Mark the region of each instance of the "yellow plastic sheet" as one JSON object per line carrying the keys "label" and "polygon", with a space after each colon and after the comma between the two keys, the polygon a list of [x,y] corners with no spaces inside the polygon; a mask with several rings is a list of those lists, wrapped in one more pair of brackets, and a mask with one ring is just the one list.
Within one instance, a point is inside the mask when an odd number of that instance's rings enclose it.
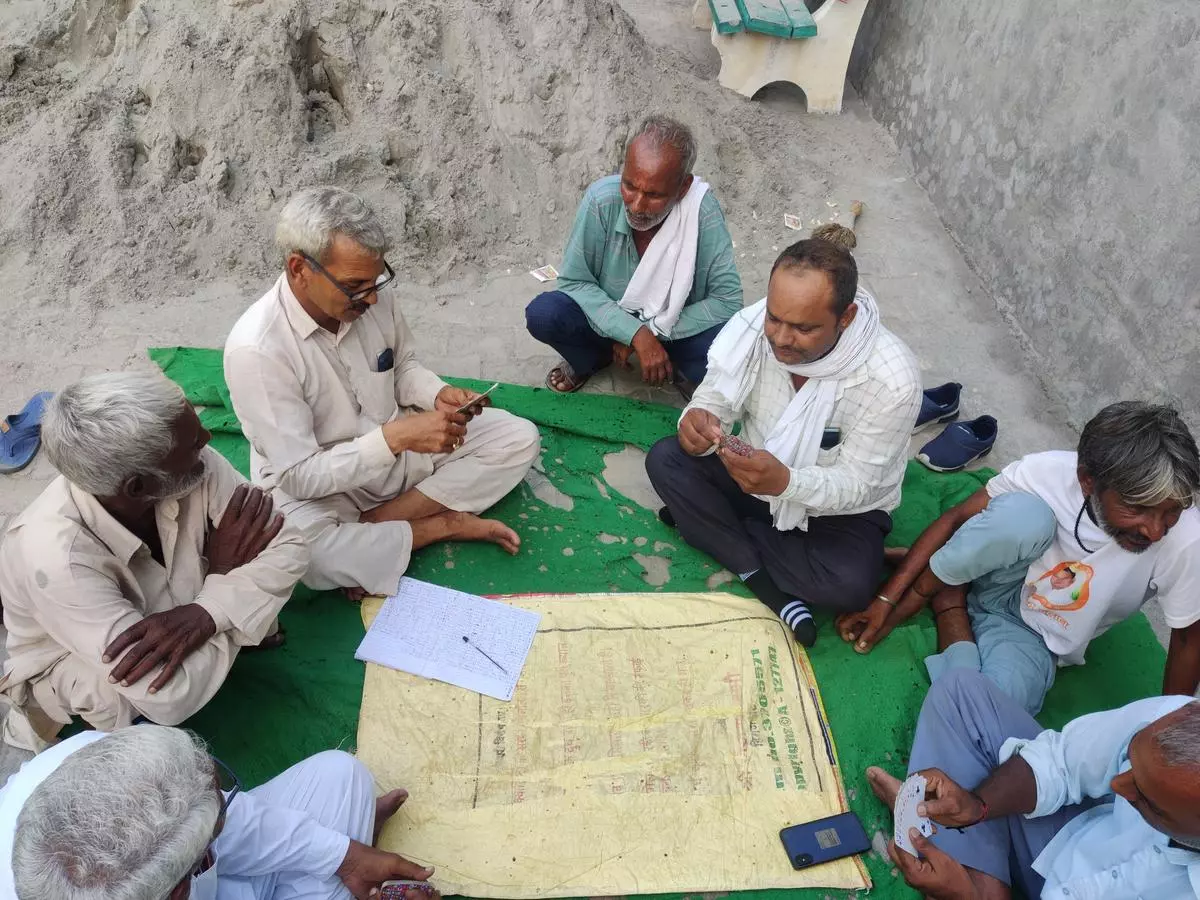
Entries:
{"label": "yellow plastic sheet", "polygon": [[[380,845],[438,869],[434,881],[442,891],[475,897],[520,898],[799,887],[869,888],[865,868],[856,857],[798,872],[792,869],[777,835],[780,829],[847,810],[834,750],[807,657],[777,618],[756,602],[723,594],[646,593],[507,598],[544,616],[513,700],[507,703],[378,666],[367,665],[357,750],[384,790],[404,786],[412,796],[382,834]],[[367,623],[379,609],[378,600],[363,605]]]}

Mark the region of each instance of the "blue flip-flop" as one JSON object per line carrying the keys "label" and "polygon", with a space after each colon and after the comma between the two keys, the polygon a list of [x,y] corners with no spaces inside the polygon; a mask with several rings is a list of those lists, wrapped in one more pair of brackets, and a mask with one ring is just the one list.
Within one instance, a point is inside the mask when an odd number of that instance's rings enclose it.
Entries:
{"label": "blue flip-flop", "polygon": [[25,468],[34,458],[40,446],[41,440],[41,421],[47,401],[53,396],[52,392],[39,392],[32,397],[20,413],[8,416],[0,423],[0,473],[13,473]]}

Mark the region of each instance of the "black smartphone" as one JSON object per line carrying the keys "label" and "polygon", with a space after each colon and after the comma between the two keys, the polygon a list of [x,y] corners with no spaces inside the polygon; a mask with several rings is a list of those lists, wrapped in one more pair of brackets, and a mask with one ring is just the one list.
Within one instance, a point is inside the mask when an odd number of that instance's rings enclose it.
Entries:
{"label": "black smartphone", "polygon": [[853,812],[842,814],[803,824],[788,827],[780,830],[780,837],[793,868],[798,870],[869,851],[872,846],[861,822]]}

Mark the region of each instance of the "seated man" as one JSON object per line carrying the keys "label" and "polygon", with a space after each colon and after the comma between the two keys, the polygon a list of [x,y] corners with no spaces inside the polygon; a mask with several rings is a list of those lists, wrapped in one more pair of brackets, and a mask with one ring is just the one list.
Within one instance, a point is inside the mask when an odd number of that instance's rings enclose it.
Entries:
{"label": "seated man", "polygon": [[529,334],[558,351],[565,360],[550,371],[546,384],[558,393],[579,390],[591,375],[614,362],[627,367],[630,355],[636,352],[644,381],[656,385],[675,380],[687,398],[705,375],[707,351],[724,323],[742,308],[742,286],[734,263],[733,246],[718,202],[706,183],[692,176],[697,147],[689,128],[673,120],[658,116],[647,119],[629,142],[622,174],[602,178],[587,189],[565,250],[557,290],[538,295],[525,309]]}
{"label": "seated man", "polygon": [[1083,664],[1088,642],[1157,597],[1172,629],[1163,693],[1193,695],[1200,679],[1200,513],[1192,507],[1200,482],[1200,457],[1188,428],[1173,408],[1123,401],[1106,407],[1085,426],[1076,452],[1056,451],[1032,454],[1014,462],[963,503],[943,514],[920,536],[868,611],[838,620],[841,635],[863,653],[929,602],[936,618],[939,653],[925,662],[934,681],[955,667],[982,671],[1032,715],[1038,714],[1059,665]]}
{"label": "seated man", "polygon": [[427,880],[433,871],[372,847],[385,822],[408,797],[403,789],[375,798],[373,776],[354,756],[330,750],[303,761],[258,788],[244,792],[234,774],[208,754],[202,742],[189,732],[155,725],[138,725],[113,734],[83,732],[27,762],[0,790],[0,851],[11,864],[0,867],[0,896],[29,900],[53,898],[204,900],[283,900],[287,898],[342,900],[372,896],[385,879]]}
{"label": "seated man", "polygon": [[[224,458],[206,447],[210,437],[178,386],[157,373],[128,372],[90,376],[63,390],[48,403],[42,425],[42,447],[60,476],[10,526],[0,549],[0,583],[8,652],[2,689],[13,704],[4,726],[3,740],[22,749],[41,750],[75,714],[105,732],[127,726],[138,716],[173,725],[193,715],[219,690],[241,647],[254,647],[276,631],[276,618],[309,561],[302,537],[273,512],[270,497],[248,485]],[[280,633],[264,647],[282,642]]]}
{"label": "seated man", "polygon": [[[810,606],[842,611],[863,609],[882,575],[884,539],[891,530],[890,511],[899,505],[910,432],[921,400],[920,374],[912,351],[882,326],[874,297],[858,287],[857,264],[845,248],[814,238],[788,247],[774,264],[766,299],[736,315],[712,345],[708,374],[680,419],[678,437],[664,438],[652,448],[646,462],[650,481],[666,504],[663,520],[676,525],[684,539],[742,578],[748,588],[783,619],[803,645],[810,646],[817,636]],[[738,420],[748,445],[725,437]]]}
{"label": "seated man", "polygon": [[477,393],[449,386],[416,360],[411,334],[396,300],[380,289],[394,277],[384,258],[389,242],[374,212],[357,196],[332,187],[299,192],[284,206],[275,236],[286,268],[272,288],[239,319],[226,343],[224,365],[233,405],[250,444],[253,481],[275,492],[280,508],[305,532],[313,558],[304,583],[315,589],[347,588],[352,593],[394,593],[415,549],[443,540],[489,540],[515,555],[520,539],[509,526],[474,515],[493,505],[520,483],[540,451],[539,434],[532,423],[474,403]]}
{"label": "seated man", "polygon": [[[1083,716],[1058,732],[1045,730],[982,674],[960,669],[933,685],[921,710],[908,769],[927,778],[925,800],[916,810],[941,826],[930,841],[913,829],[909,834],[919,859],[891,844],[888,853],[910,886],[932,900],[1004,900],[1017,894],[1033,900],[1195,900],[1200,882],[1200,705],[1187,695],[1140,700],[1116,710]],[[901,782],[875,766],[866,772],[875,794],[891,809]]]}

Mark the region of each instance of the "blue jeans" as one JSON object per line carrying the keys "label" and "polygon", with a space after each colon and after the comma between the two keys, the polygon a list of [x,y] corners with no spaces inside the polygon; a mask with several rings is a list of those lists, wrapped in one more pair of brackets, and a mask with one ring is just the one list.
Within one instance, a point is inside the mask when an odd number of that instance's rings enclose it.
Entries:
{"label": "blue jeans", "polygon": [[1058,523],[1051,508],[1036,495],[1017,492],[995,497],[984,510],[966,522],[930,560],[930,568],[939,579],[950,586],[971,583],[966,604],[976,642],[959,642],[925,661],[931,680],[936,682],[951,670],[964,668],[983,673],[1032,715],[1037,715],[1054,680],[1058,661],[1039,634],[1027,626],[1021,616],[1021,595],[1029,566],[1044,554],[1054,539]]}
{"label": "blue jeans", "polygon": [[[527,329],[534,338],[553,347],[580,377],[589,376],[611,364],[613,340],[596,332],[584,312],[570,296],[560,290],[539,294],[526,307]],[[674,340],[659,338],[675,370],[698,385],[706,375],[708,350],[723,326],[715,326],[692,336]]]}
{"label": "blue jeans", "polygon": [[[999,751],[1008,738],[1034,739],[1044,729],[983,674],[960,669],[947,673],[930,688],[919,715],[909,762],[909,774],[928,768],[939,768],[962,787],[972,791],[999,765]],[[1071,820],[1094,803],[1065,807],[1052,815],[1031,819],[1015,814],[981,823],[961,831],[941,827],[932,839],[937,846],[961,864],[994,877],[1034,899],[1041,896],[1044,880],[1031,866],[1055,835]]]}

